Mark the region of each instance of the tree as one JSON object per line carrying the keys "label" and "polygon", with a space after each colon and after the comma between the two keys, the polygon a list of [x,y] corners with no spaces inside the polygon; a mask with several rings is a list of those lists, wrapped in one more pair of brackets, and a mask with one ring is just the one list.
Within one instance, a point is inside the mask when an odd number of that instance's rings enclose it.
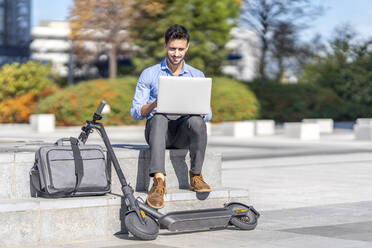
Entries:
{"label": "tree", "polygon": [[317,35],[310,40],[310,42],[300,41],[300,30],[296,26],[289,22],[283,21],[279,21],[275,27],[272,35],[272,42],[269,47],[270,56],[272,57],[274,79],[280,83],[284,78],[285,80],[286,72],[291,72],[293,76],[299,76],[302,72],[303,67],[310,62],[315,54],[325,49],[321,41],[321,36]]}
{"label": "tree", "polygon": [[94,63],[100,56],[105,55],[109,60],[109,77],[114,79],[117,75],[117,61],[118,55],[128,54],[128,47],[129,37],[128,30],[130,23],[132,10],[131,5],[133,1],[113,0],[74,0],[74,6],[71,11],[71,38],[74,43],[74,50],[78,57],[82,63]]}
{"label": "tree", "polygon": [[283,70],[283,58],[288,55],[289,52],[292,53],[296,51],[295,49],[297,40],[297,35],[299,31],[307,26],[309,19],[321,14],[321,8],[312,4],[310,0],[244,0],[241,19],[243,23],[244,23],[251,27],[258,35],[260,42],[260,55],[258,69],[259,67],[259,76],[263,81],[267,79],[268,75],[267,74],[268,60],[270,49],[274,52],[274,56],[278,60],[279,74],[283,74],[280,70]]}
{"label": "tree", "polygon": [[342,25],[337,27],[334,32],[333,37],[329,42],[329,47],[324,54],[319,55],[315,58],[314,62],[308,65],[304,68],[304,72],[300,80],[301,82],[315,84],[319,86],[332,89],[337,95],[345,101],[348,105],[342,107],[346,109],[350,107],[348,117],[353,118],[371,115],[372,99],[372,40],[360,40],[354,29],[349,25]]}
{"label": "tree", "polygon": [[208,75],[213,75],[220,74],[220,67],[226,59],[228,51],[224,47],[230,38],[229,34],[232,27],[236,25],[240,9],[240,0],[191,0],[187,1],[173,0],[143,0],[137,2],[135,6],[136,12],[131,31],[136,45],[138,49],[134,62],[138,71],[140,71],[146,67],[158,62],[165,55],[164,48],[164,32],[171,24],[180,24],[186,27],[190,33],[191,39],[190,47],[186,59],[189,64],[203,71]]}
{"label": "tree", "polygon": [[273,42],[271,48],[273,57],[277,62],[277,67],[278,67],[275,79],[279,81],[283,78],[285,71],[285,59],[291,56],[297,52],[296,44],[297,36],[297,31],[295,27],[291,23],[285,22],[279,22],[276,27],[273,33]]}

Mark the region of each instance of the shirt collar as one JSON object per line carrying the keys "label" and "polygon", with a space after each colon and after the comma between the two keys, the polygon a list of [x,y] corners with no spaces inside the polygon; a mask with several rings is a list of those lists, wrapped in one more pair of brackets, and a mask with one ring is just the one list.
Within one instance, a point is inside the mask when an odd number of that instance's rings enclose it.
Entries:
{"label": "shirt collar", "polygon": [[[165,58],[161,63],[161,69],[164,70],[168,70],[170,73],[171,71],[168,66],[167,63],[167,58]],[[185,73],[189,73],[189,67],[183,59],[184,64],[183,62],[183,67],[179,75],[181,75]]]}

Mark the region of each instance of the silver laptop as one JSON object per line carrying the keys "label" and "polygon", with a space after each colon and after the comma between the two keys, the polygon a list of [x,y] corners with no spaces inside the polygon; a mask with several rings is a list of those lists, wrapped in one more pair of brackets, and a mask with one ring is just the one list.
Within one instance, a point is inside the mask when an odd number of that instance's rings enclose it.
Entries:
{"label": "silver laptop", "polygon": [[209,113],[210,109],[211,95],[212,79],[210,78],[186,77],[160,76],[159,81],[157,105],[157,113],[172,114],[198,114],[205,115]]}

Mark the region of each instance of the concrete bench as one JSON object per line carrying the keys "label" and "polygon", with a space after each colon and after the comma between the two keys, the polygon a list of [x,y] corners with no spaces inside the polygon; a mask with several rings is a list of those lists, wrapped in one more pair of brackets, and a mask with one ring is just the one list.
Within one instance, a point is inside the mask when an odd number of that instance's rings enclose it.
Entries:
{"label": "concrete bench", "polygon": [[356,124],[363,125],[372,125],[372,118],[359,118],[356,120]]}
{"label": "concrete bench", "polygon": [[274,120],[255,120],[254,122],[253,120],[255,127],[255,135],[259,136],[264,135],[274,135],[275,133],[275,124]]}
{"label": "concrete bench", "polygon": [[[33,166],[35,153],[39,146],[30,146],[26,148],[18,147],[6,152],[0,152],[0,168],[2,172],[0,175],[0,199],[18,199],[31,198],[30,191],[29,169]],[[128,182],[133,186],[136,191],[146,191],[151,183],[148,175],[149,161],[149,148],[145,145],[114,145],[115,153]],[[178,150],[167,150],[165,166],[167,173],[167,188],[188,189],[189,186],[188,171],[190,167],[190,158],[186,149],[180,149]],[[221,187],[221,154],[213,152],[207,150],[203,167],[203,175],[206,181],[213,187]],[[119,181],[115,172],[113,170],[112,175],[112,193],[121,194],[121,189]]]}
{"label": "concrete bench", "polygon": [[[68,243],[87,240],[105,240],[114,238],[113,234],[120,233],[126,233],[126,229],[124,223],[124,218],[126,209],[122,198],[115,195],[109,195],[97,197],[84,197],[53,199],[44,199],[42,198],[32,199],[0,200],[0,247],[24,247],[30,245],[38,247],[57,243],[61,245]],[[195,193],[188,191],[177,190],[177,191],[170,190],[165,198],[165,208],[159,211],[163,213],[174,211],[221,207],[227,202],[237,201],[249,204],[248,197],[248,192],[245,190],[221,188],[223,189],[214,189],[205,200],[198,200]],[[136,196],[146,199],[146,193],[136,193]]]}
{"label": "concrete bench", "polygon": [[248,121],[229,122],[225,122],[221,124],[221,129],[222,135],[226,136],[241,137],[252,137],[256,135],[258,136],[267,135],[271,135],[275,134],[275,122],[272,120],[246,120]]}
{"label": "concrete bench", "polygon": [[[113,234],[125,232],[124,217],[125,209],[120,185],[115,172],[112,172],[112,193],[104,196],[51,199],[37,198],[30,198],[30,185],[28,173],[34,162],[34,153],[39,146],[30,146],[15,146],[0,151],[0,185],[1,189],[0,194],[0,247],[24,246],[29,245],[38,246],[58,243],[62,244],[91,239],[104,240],[112,238]],[[222,207],[225,202],[238,201],[249,204],[248,190],[224,188],[221,183],[221,154],[207,151],[203,168],[203,173],[206,180],[212,187],[212,193],[197,193],[181,188],[188,188],[188,170],[190,159],[186,150],[167,150],[166,155],[167,185],[168,192],[165,197],[166,207],[159,211],[164,213],[172,211]],[[114,149],[127,180],[136,189],[135,196],[145,200],[147,195],[145,191],[150,183],[147,171],[149,160],[149,151],[146,145],[115,145]]]}
{"label": "concrete bench", "polygon": [[319,132],[322,133],[326,134],[333,133],[333,131],[334,123],[332,119],[327,119],[323,118],[325,119],[303,119],[302,122],[307,123],[317,123],[319,126]]}
{"label": "concrete bench", "polygon": [[357,140],[372,141],[372,125],[368,124],[355,124],[354,127],[354,131],[355,139]]}
{"label": "concrete bench", "polygon": [[55,116],[52,114],[35,114],[30,116],[30,123],[32,130],[37,132],[42,133],[54,132],[55,128]]}
{"label": "concrete bench", "polygon": [[372,118],[358,118],[356,121],[356,123],[353,128],[354,130],[355,139],[358,140],[368,141],[372,141]]}
{"label": "concrete bench", "polygon": [[[128,181],[135,187],[136,191],[147,191],[152,182],[148,174],[150,159],[150,151],[147,145],[115,145],[114,150],[123,171]],[[167,188],[189,189],[189,179],[190,157],[187,149],[171,149],[166,151],[165,164],[165,168],[167,175]],[[203,176],[211,187],[221,187],[221,154],[213,152],[207,150],[205,156],[203,167]],[[112,182],[112,192],[117,193],[121,193],[120,183],[115,173],[113,173]]]}
{"label": "concrete bench", "polygon": [[212,124],[210,122],[206,122],[206,125],[207,135],[210,136],[212,135]]}
{"label": "concrete bench", "polygon": [[302,140],[318,140],[320,136],[319,131],[319,125],[316,123],[312,123],[292,122],[293,123],[289,122],[288,123],[284,123],[284,133],[286,137],[292,138],[296,138]]}
{"label": "concrete bench", "polygon": [[244,138],[249,138],[254,136],[254,132],[255,128],[254,122],[250,121],[239,121],[237,122],[222,122],[221,127],[222,135],[227,136],[239,137]]}

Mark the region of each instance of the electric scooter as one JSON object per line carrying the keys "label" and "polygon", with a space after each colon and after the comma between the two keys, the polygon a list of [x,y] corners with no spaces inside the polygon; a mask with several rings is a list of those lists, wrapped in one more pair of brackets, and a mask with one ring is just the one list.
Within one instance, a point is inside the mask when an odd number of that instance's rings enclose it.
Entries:
{"label": "electric scooter", "polygon": [[217,208],[196,210],[171,212],[166,214],[163,214],[147,205],[134,197],[134,189],[128,184],[122,171],[102,122],[97,122],[102,119],[101,113],[106,103],[103,99],[93,116],[91,121],[86,121],[79,136],[79,140],[85,144],[91,133],[95,130],[100,134],[106,147],[107,151],[122,187],[122,191],[124,196],[124,200],[127,210],[124,221],[127,229],[132,235],[139,239],[146,240],[152,240],[157,238],[159,232],[159,228],[165,228],[173,232],[182,231],[188,231],[205,230],[221,228],[225,228],[231,225],[243,230],[251,230],[255,229],[260,214],[253,207],[237,202],[226,203],[223,208]]}

